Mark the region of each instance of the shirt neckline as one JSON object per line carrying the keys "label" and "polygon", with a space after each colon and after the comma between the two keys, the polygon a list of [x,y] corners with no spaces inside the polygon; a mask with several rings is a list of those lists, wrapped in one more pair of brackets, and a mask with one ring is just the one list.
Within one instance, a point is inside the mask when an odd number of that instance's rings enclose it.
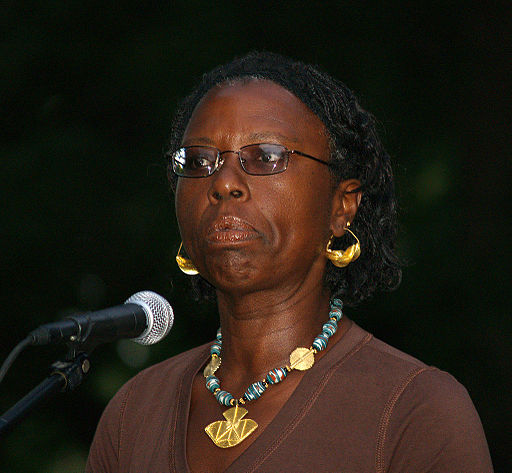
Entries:
{"label": "shirt neckline", "polygon": [[[307,413],[324,387],[332,373],[373,337],[350,320],[345,319],[351,324],[341,339],[317,362],[313,368],[307,371],[287,401],[255,441],[230,464],[224,473],[231,473],[252,472],[272,454],[300,422]],[[190,473],[186,456],[186,441],[193,380],[209,358],[209,343],[200,351],[181,376],[177,386],[178,394],[173,416],[174,436],[171,431],[170,452],[170,461],[171,471]],[[275,432],[282,432],[278,437]]]}

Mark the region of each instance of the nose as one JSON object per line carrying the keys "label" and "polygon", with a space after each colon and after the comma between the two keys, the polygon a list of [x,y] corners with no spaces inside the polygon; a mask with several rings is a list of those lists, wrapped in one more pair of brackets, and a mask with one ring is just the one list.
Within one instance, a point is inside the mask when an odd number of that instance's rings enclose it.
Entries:
{"label": "nose", "polygon": [[[221,153],[219,166],[215,173],[211,176],[211,185],[209,189],[208,196],[211,204],[217,204],[224,200],[235,199],[245,201],[249,196],[249,189],[247,183],[247,175],[242,169],[238,153],[234,151],[225,151]],[[226,159],[228,154],[234,155],[230,159]]]}

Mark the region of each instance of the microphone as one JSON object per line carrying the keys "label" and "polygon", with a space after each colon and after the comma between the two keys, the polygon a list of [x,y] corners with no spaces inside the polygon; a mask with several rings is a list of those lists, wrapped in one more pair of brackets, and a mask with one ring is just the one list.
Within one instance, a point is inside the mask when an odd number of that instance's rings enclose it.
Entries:
{"label": "microphone", "polygon": [[158,342],[167,336],[173,324],[174,317],[172,307],[165,298],[151,291],[141,291],[131,296],[124,304],[98,311],[69,316],[60,321],[42,325],[30,333],[31,345],[44,345],[62,342],[71,342],[75,344],[84,344],[90,341],[95,345],[116,340],[122,338],[130,338],[141,345],[150,345]]}

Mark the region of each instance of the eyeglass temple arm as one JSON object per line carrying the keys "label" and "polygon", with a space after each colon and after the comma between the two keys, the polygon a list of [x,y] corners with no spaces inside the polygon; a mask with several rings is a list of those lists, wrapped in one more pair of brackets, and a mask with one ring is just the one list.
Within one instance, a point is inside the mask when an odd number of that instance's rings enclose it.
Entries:
{"label": "eyeglass temple arm", "polygon": [[[308,158],[323,164],[330,167],[330,163],[322,160],[318,158],[312,156],[301,152],[299,151],[291,150],[290,153],[293,154],[297,154]],[[363,184],[355,189],[348,191],[345,192],[349,193],[355,193],[363,191]]]}
{"label": "eyeglass temple arm", "polygon": [[323,164],[327,166],[329,166],[329,163],[320,159],[307,154],[303,153],[299,151],[292,150],[291,149],[290,154],[296,154],[306,157],[315,161]]}

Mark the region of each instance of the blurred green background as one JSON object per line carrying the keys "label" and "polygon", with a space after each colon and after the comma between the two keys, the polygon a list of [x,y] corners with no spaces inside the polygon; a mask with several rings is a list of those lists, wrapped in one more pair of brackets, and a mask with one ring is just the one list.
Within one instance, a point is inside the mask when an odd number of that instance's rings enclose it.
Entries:
{"label": "blurred green background", "polygon": [[[204,71],[252,49],[268,49],[316,64],[348,84],[380,121],[383,137],[394,160],[401,208],[400,252],[410,261],[401,286],[395,293],[379,295],[359,307],[347,310],[348,316],[386,342],[451,373],[466,386],[482,418],[497,473],[511,471],[511,335],[509,266],[510,134],[510,35],[512,31],[508,2],[255,2],[117,2],[49,0],[4,2],[1,21],[1,115],[2,239],[0,341],[0,360],[32,329],[69,313],[117,305],[139,290],[152,289],[170,300],[176,315],[175,326],[167,340],[147,349],[125,340],[98,348],[92,355],[92,373],[77,391],[57,396],[0,442],[0,472],[82,472],[97,421],[108,400],[127,379],[146,366],[213,338],[217,325],[215,307],[195,303],[189,295],[186,280],[173,262],[179,239],[161,153],[177,101],[189,91]],[[0,386],[0,410],[5,411],[47,375],[49,364],[65,355],[64,347],[27,348]]]}

